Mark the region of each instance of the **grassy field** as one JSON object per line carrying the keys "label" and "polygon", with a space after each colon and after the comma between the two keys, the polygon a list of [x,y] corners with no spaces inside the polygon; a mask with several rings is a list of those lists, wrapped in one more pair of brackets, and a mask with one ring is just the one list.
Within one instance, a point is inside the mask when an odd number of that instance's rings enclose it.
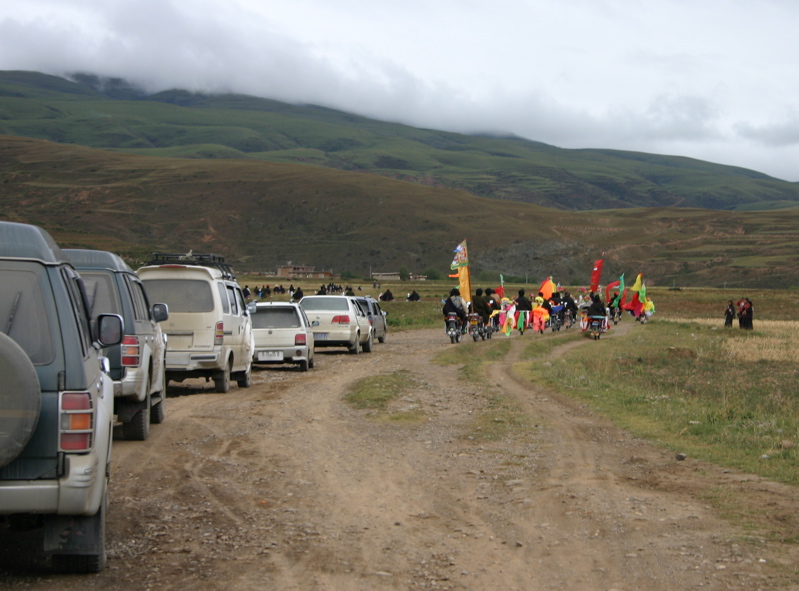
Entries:
{"label": "grassy field", "polygon": [[755,330],[724,329],[718,319],[659,318],[645,325],[633,325],[631,334],[620,338],[604,339],[590,344],[590,356],[582,346],[565,357],[551,356],[534,343],[526,352],[529,363],[525,370],[531,380],[545,382],[560,392],[584,399],[595,410],[611,417],[614,422],[636,434],[685,454],[799,486],[799,400],[796,386],[799,369],[799,321],[756,320]]}

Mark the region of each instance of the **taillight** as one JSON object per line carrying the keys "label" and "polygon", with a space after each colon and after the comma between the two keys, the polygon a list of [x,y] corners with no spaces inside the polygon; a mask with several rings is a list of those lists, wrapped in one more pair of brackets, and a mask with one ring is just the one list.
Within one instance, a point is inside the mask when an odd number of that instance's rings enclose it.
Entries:
{"label": "taillight", "polygon": [[216,323],[215,330],[214,341],[214,345],[222,345],[224,336],[224,322],[220,321]]}
{"label": "taillight", "polygon": [[140,364],[140,351],[139,340],[137,336],[126,335],[124,338],[121,345],[121,362],[124,367],[138,367]]}
{"label": "taillight", "polygon": [[71,452],[91,450],[93,443],[94,421],[95,410],[92,403],[91,395],[86,392],[66,392],[61,394],[60,400],[59,437],[59,451]]}
{"label": "taillight", "polygon": [[295,346],[306,345],[306,334],[302,333],[295,335]]}
{"label": "taillight", "polygon": [[347,315],[338,315],[340,316],[335,316],[333,317],[331,322],[334,324],[350,324],[350,317]]}

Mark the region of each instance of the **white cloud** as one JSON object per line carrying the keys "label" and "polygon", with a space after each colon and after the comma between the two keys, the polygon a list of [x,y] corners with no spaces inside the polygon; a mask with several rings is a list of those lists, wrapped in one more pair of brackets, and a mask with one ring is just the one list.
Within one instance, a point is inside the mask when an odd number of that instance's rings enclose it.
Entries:
{"label": "white cloud", "polygon": [[489,3],[472,0],[402,0],[391,3],[357,0],[4,0],[0,5],[0,69],[25,69],[56,73],[83,71],[128,78],[153,90],[182,87],[194,90],[243,92],[287,101],[316,103],[408,124],[466,132],[498,130],[565,147],[615,148],[681,155],[756,169],[789,180],[799,180],[794,164],[799,150],[799,117],[793,109],[799,78],[791,48],[799,4],[790,0],[651,0],[643,3],[624,0],[504,0]]}

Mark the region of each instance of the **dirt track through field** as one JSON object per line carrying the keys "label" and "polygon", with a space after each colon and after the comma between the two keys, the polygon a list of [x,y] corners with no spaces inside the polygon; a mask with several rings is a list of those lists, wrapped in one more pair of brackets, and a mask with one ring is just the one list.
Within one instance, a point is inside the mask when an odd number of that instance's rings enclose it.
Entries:
{"label": "dirt track through field", "polygon": [[[557,590],[796,589],[795,549],[737,529],[720,519],[701,498],[703,490],[726,487],[738,494],[758,495],[778,513],[797,515],[797,490],[693,461],[677,461],[672,454],[629,436],[575,401],[524,380],[519,362],[526,341],[552,335],[513,334],[509,353],[487,368],[485,381],[459,380],[459,367],[431,364],[430,359],[445,348],[457,347],[465,355],[475,355],[495,342],[450,344],[441,330],[391,333],[371,354],[352,355],[333,350],[319,350],[315,369],[303,374],[288,366],[257,369],[251,389],[218,394],[200,382],[176,389],[168,400],[166,422],[153,427],[148,442],[115,441],[108,529],[110,555],[107,570],[94,577],[67,577],[50,574],[47,563],[5,548],[0,558],[0,587],[35,589],[202,589],[357,590],[390,589]],[[416,385],[392,404],[394,410],[423,416],[419,421],[388,421],[373,412],[352,409],[343,400],[352,384],[362,378],[402,370],[407,370]],[[501,398],[517,406],[522,426],[512,427],[498,440],[482,438],[478,420]],[[612,346],[612,338],[594,342],[586,339],[564,345],[554,353],[561,356],[568,348]],[[621,325],[614,338],[645,327]],[[16,539],[18,549],[35,542],[30,534]]]}

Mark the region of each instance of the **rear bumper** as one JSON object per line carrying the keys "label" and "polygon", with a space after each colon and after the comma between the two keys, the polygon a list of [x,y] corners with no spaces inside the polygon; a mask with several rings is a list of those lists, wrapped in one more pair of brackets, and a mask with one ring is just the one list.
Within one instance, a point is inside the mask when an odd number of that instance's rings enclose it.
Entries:
{"label": "rear bumper", "polygon": [[99,508],[105,483],[105,466],[98,461],[98,454],[74,455],[67,455],[67,474],[60,479],[24,481],[0,481],[0,514],[33,513],[37,514],[94,515]]}
{"label": "rear bumper", "polygon": [[253,355],[253,363],[266,364],[297,363],[309,360],[309,348],[305,346],[279,347],[264,347],[260,348],[256,346]]}
{"label": "rear bumper", "polygon": [[165,363],[166,371],[171,372],[178,372],[182,371],[186,372],[223,369],[225,365],[225,361],[222,356],[221,352],[212,351],[167,351]]}

